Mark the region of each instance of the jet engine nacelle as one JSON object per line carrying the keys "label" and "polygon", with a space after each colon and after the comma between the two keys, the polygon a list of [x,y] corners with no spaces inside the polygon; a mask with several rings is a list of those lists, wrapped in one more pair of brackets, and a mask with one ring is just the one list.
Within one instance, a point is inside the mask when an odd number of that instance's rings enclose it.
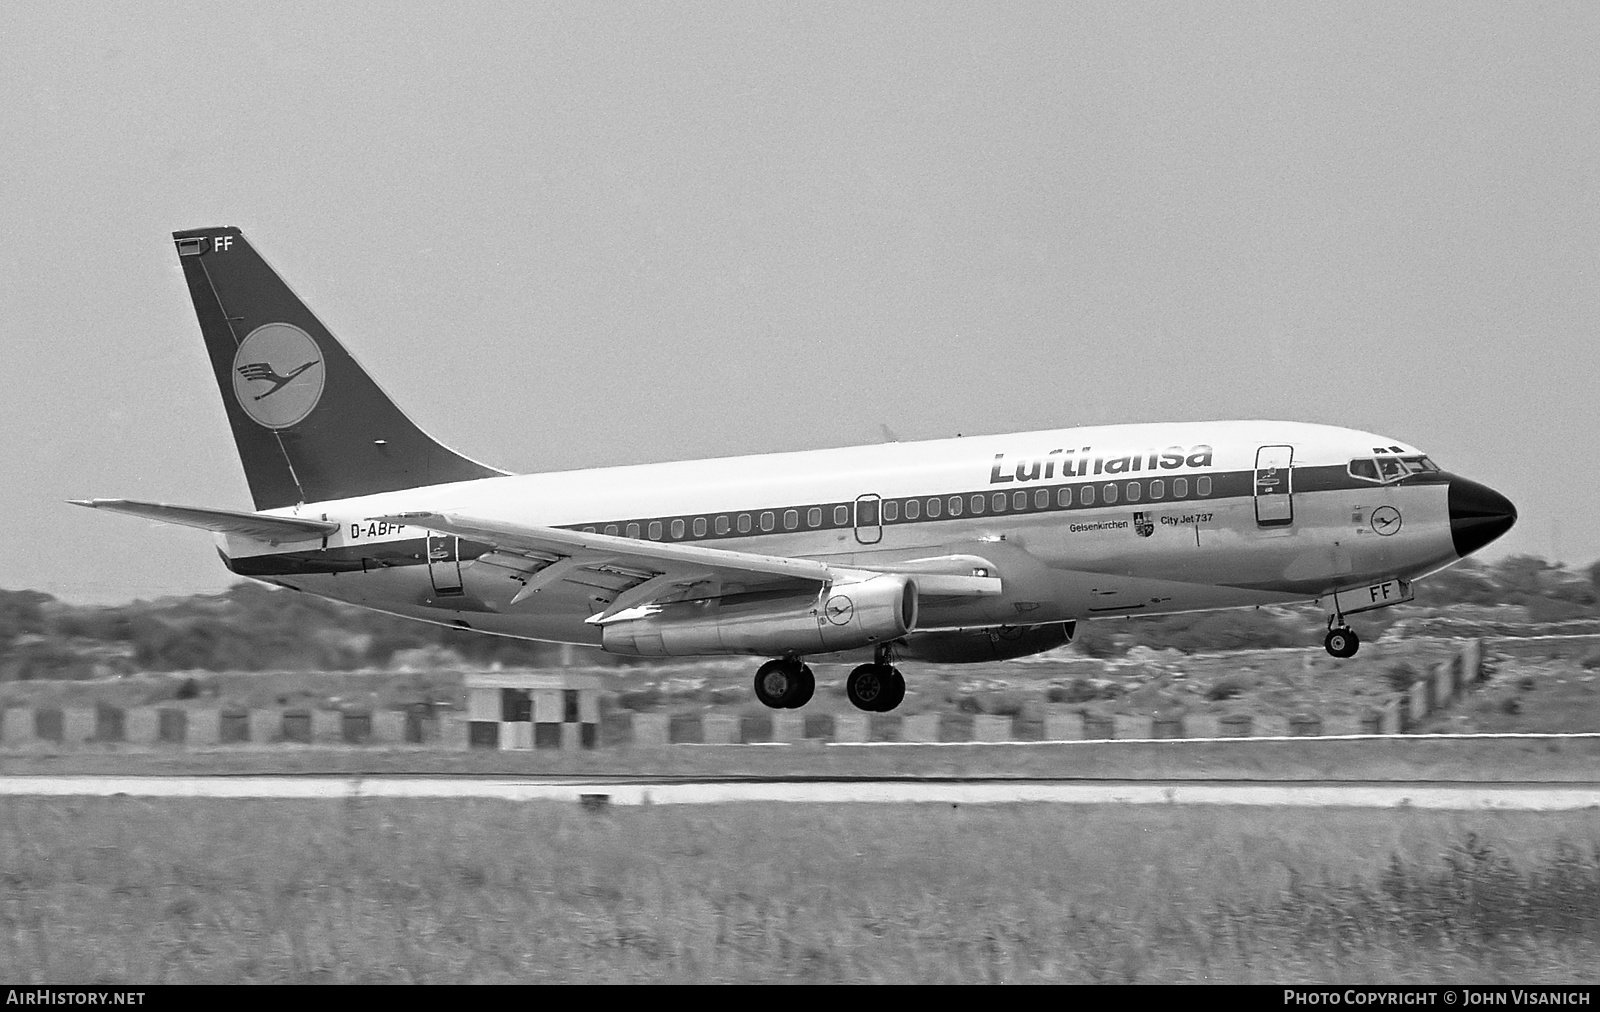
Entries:
{"label": "jet engine nacelle", "polygon": [[1029,627],[1000,626],[992,628],[926,632],[913,635],[896,650],[897,656],[937,663],[971,663],[1010,659],[1039,653],[1070,643],[1075,632],[1076,622],[1069,621]]}
{"label": "jet engine nacelle", "polygon": [[915,580],[900,574],[835,587],[815,597],[718,602],[710,605],[691,603],[666,605],[656,614],[606,625],[602,630],[602,647],[609,652],[639,656],[678,656],[716,654],[746,654],[771,655],[827,653],[858,648],[901,637],[915,628],[918,612]]}

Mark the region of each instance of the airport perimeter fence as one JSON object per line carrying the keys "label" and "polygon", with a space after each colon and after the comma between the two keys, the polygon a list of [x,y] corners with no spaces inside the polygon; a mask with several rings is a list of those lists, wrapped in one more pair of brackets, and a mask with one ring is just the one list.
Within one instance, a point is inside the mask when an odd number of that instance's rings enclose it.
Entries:
{"label": "airport perimeter fence", "polygon": [[287,746],[522,750],[781,743],[925,743],[1272,737],[1405,733],[1458,699],[1485,676],[1483,642],[1469,639],[1447,660],[1435,664],[1406,691],[1382,706],[1357,714],[1329,716],[1246,713],[1115,715],[1063,709],[1033,720],[994,714],[938,713],[904,714],[771,712],[762,714],[599,712],[597,681],[575,677],[571,688],[561,686],[561,674],[506,676],[501,687],[493,674],[474,675],[468,712],[438,712],[422,705],[403,711],[165,707],[9,707],[0,712],[0,749],[50,750],[104,747],[167,748]]}

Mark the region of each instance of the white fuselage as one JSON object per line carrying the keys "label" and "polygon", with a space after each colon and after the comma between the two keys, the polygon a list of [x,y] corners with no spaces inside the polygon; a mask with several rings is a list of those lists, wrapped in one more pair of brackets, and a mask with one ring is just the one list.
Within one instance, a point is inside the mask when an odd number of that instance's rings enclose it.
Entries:
{"label": "white fuselage", "polygon": [[412,512],[465,513],[519,524],[569,528],[859,567],[966,552],[993,561],[1005,583],[1000,595],[924,602],[917,629],[1018,625],[1327,599],[1336,591],[1422,575],[1456,561],[1444,475],[1390,483],[1361,479],[1347,470],[1352,459],[1421,452],[1386,437],[1343,428],[1292,422],[1238,421],[1107,426],[489,478],[318,503],[270,512],[339,522],[323,545],[274,546],[226,535],[218,543],[235,572],[387,612],[489,632],[559,642],[598,645],[601,632],[588,621],[605,589],[572,582],[513,604],[518,584],[478,554],[484,547],[371,518]]}

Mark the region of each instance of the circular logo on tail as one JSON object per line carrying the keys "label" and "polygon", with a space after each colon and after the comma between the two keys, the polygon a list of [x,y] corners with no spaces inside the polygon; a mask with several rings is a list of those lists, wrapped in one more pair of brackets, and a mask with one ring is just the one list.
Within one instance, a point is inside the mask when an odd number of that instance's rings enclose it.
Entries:
{"label": "circular logo on tail", "polygon": [[323,356],[312,338],[300,328],[284,323],[268,323],[253,330],[238,347],[233,363],[233,387],[238,403],[252,420],[270,429],[286,428],[303,420],[318,403],[324,386]]}

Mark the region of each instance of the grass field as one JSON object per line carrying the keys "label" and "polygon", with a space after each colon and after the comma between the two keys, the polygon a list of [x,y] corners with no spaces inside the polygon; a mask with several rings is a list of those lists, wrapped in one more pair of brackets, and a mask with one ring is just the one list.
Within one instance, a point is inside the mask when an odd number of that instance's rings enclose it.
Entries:
{"label": "grass field", "polygon": [[674,746],[583,751],[539,750],[520,752],[275,746],[270,748],[159,749],[140,752],[102,746],[90,751],[0,753],[0,774],[381,774],[611,775],[928,777],[993,776],[1028,778],[1175,779],[1260,779],[1592,782],[1600,776],[1600,738],[1553,740],[1523,739],[1438,739],[1392,736],[1351,740],[1325,739],[1074,743],[859,746]]}
{"label": "grass field", "polygon": [[1591,979],[1600,960],[1600,814],[1262,811],[1007,805],[978,807],[741,805],[586,812],[572,805],[483,802],[159,802],[121,798],[90,801],[0,800],[0,964],[12,981],[135,982],[231,981],[901,981],[905,982],[1070,981],[1564,982]]}

